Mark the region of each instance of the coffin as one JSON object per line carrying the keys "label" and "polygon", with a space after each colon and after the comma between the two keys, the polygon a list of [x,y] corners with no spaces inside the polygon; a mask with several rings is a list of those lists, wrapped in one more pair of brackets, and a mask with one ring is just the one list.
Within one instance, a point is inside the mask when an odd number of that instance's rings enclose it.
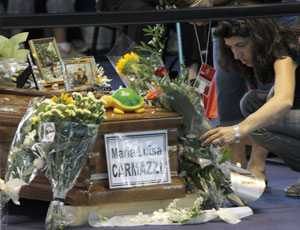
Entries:
{"label": "coffin", "polygon": [[[107,120],[100,125],[99,133],[93,150],[89,158],[72,190],[68,192],[65,203],[75,205],[91,205],[126,202],[168,199],[182,197],[186,194],[183,182],[178,179],[177,166],[177,149],[178,129],[183,123],[183,117],[176,113],[170,112],[151,106],[145,106],[146,111],[140,114],[128,113],[121,115],[114,114],[111,110],[106,111]],[[171,173],[171,184],[155,185],[121,189],[110,189],[107,177],[94,179],[94,175],[105,175],[107,171],[105,148],[104,138],[103,134],[154,130],[161,130],[163,129],[168,130],[169,162]],[[19,89],[0,88],[0,172],[1,178],[4,178],[8,152],[15,133],[16,129],[26,110],[29,102],[33,97],[42,96],[50,97],[54,94],[58,95],[61,92],[51,92],[31,91]],[[23,187],[20,193],[20,197],[24,198],[48,201],[52,201],[52,191],[47,177],[43,173],[37,176],[31,184]]]}

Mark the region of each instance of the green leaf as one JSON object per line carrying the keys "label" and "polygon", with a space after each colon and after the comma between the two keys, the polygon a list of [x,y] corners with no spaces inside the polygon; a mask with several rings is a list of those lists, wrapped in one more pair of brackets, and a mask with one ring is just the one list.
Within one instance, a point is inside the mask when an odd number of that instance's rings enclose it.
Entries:
{"label": "green leaf", "polygon": [[163,90],[167,96],[167,101],[168,99],[171,104],[171,105],[174,110],[175,111],[180,114],[184,117],[184,127],[187,131],[188,134],[190,129],[191,130],[192,130],[194,125],[194,120],[196,112],[188,97],[184,95],[178,91],[170,87],[161,86]]}
{"label": "green leaf", "polygon": [[13,57],[13,51],[14,51],[12,47],[11,46],[7,46],[9,47],[4,48],[1,50],[1,54],[6,58],[10,58]]}
{"label": "green leaf", "polygon": [[20,43],[25,42],[27,39],[29,33],[27,32],[22,32],[24,33],[19,33],[15,35],[9,39],[12,44],[17,45]]}
{"label": "green leaf", "polygon": [[4,36],[0,35],[0,42],[1,46],[2,44],[6,45],[6,43],[10,43],[9,39]]}
{"label": "green leaf", "polygon": [[234,154],[231,148],[227,147],[228,148],[222,148],[220,152],[223,156],[224,157],[220,160],[219,164],[221,164],[228,160],[232,158],[233,154]]}
{"label": "green leaf", "polygon": [[152,33],[152,29],[143,28],[142,30],[147,33]]}
{"label": "green leaf", "polygon": [[27,55],[29,54],[29,50],[23,49],[19,49],[21,50],[14,50],[13,57],[21,61],[26,61],[27,59]]}

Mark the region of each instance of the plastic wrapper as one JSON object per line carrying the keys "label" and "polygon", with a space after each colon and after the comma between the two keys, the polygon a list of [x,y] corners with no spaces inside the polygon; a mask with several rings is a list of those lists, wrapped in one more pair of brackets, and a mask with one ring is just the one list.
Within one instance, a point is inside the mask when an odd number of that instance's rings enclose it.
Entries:
{"label": "plastic wrapper", "polygon": [[45,160],[47,164],[47,172],[46,174],[50,181],[53,194],[53,200],[50,204],[46,219],[46,230],[55,230],[64,229],[64,226],[69,225],[74,219],[65,216],[64,200],[65,200],[67,192],[72,188],[84,165],[85,164],[98,132],[99,125],[69,122],[54,123],[52,122],[45,122],[40,124],[40,140],[38,146],[39,150],[43,152]]}
{"label": "plastic wrapper", "polygon": [[29,64],[26,62],[22,62],[14,58],[9,58],[11,59],[1,60],[0,63],[0,85],[4,85],[14,87],[16,87],[16,82],[18,75],[22,73],[28,66]]}
{"label": "plastic wrapper", "polygon": [[[208,130],[212,128],[209,121],[203,114],[203,109],[200,105],[200,103],[191,92],[194,92],[192,90],[180,91],[168,86],[162,86],[164,93],[161,97],[165,97],[169,103],[173,111],[180,113],[184,118],[184,126],[180,129],[179,146],[179,151],[180,157],[179,168],[180,176],[185,182],[188,191],[195,193],[198,193],[198,196],[203,197],[202,209],[208,209],[213,208],[218,209],[225,206],[225,200],[226,194],[231,192],[230,187],[230,180],[222,171],[218,166],[222,163],[223,155],[212,145],[210,145],[205,147],[201,146],[200,136]],[[190,92],[187,94],[184,92]]]}
{"label": "plastic wrapper", "polygon": [[33,99],[29,104],[28,108],[26,112],[18,126],[8,154],[7,167],[4,181],[1,181],[1,198],[0,211],[2,215],[2,223],[4,223],[6,218],[5,215],[7,212],[3,210],[6,206],[6,204],[11,198],[17,204],[19,204],[18,199],[18,194],[21,187],[25,184],[29,184],[38,174],[45,166],[42,154],[36,148],[35,142],[38,138],[37,131],[37,126],[33,125],[31,119],[33,115],[35,106],[41,99]]}
{"label": "plastic wrapper", "polygon": [[180,129],[179,146],[179,168],[180,176],[185,182],[188,192],[198,193],[199,197],[203,197],[204,201],[202,205],[204,209],[213,208],[217,209],[225,207],[225,199],[229,194],[234,193],[241,199],[245,201],[254,201],[260,197],[265,189],[265,185],[263,179],[257,177],[252,173],[244,169],[238,168],[227,161],[231,156],[231,150],[222,149],[211,144],[204,147],[201,144],[200,136],[207,131],[212,128],[209,120],[204,115],[204,109],[200,104],[199,97],[195,96],[192,90],[187,89],[191,86],[180,87],[170,84],[161,87],[164,93],[159,96],[157,100],[163,108],[168,108],[181,114],[184,118],[184,126]]}

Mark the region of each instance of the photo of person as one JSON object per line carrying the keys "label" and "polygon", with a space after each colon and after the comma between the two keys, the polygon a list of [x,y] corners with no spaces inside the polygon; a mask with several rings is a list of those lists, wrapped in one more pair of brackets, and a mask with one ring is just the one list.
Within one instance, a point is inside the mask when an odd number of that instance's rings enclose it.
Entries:
{"label": "photo of person", "polygon": [[87,84],[88,82],[88,77],[86,75],[86,71],[81,68],[78,68],[77,73],[77,80],[75,77],[74,80],[78,82],[82,85]]}
{"label": "photo of person", "polygon": [[94,85],[96,80],[95,79],[95,63],[94,58],[87,58],[78,60],[70,59],[64,59],[65,69],[69,87],[72,89],[80,87],[86,87]]}
{"label": "photo of person", "polygon": [[60,60],[61,60],[60,54],[58,49],[54,38],[47,38],[43,39],[34,39],[29,41],[30,47],[31,51],[32,49],[33,56],[38,67],[42,78],[45,82],[46,85],[57,83],[63,83],[64,80],[63,71]]}

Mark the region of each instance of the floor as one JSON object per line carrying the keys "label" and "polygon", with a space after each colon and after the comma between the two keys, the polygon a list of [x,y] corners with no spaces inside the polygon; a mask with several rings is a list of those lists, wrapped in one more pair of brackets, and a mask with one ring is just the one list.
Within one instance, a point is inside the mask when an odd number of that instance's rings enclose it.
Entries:
{"label": "floor", "polygon": [[[157,230],[171,230],[181,229],[194,230],[198,229],[213,230],[282,230],[299,230],[300,222],[300,198],[289,198],[284,195],[284,189],[295,181],[300,177],[300,173],[294,172],[280,162],[274,161],[272,160],[267,162],[267,171],[269,178],[269,185],[261,198],[254,202],[247,204],[253,209],[254,215],[251,216],[244,219],[237,225],[230,225],[218,219],[201,225],[169,226],[150,226],[136,227],[96,228],[97,229],[105,229],[109,230],[113,229],[128,230],[134,229]],[[9,223],[7,226],[3,226],[2,230],[21,230],[44,229],[44,223],[49,203],[49,202],[36,201],[24,199],[21,199],[21,206],[17,206],[12,203],[9,203]],[[76,229],[81,230],[96,229],[87,225],[82,226],[71,226],[65,228],[67,229]]]}

